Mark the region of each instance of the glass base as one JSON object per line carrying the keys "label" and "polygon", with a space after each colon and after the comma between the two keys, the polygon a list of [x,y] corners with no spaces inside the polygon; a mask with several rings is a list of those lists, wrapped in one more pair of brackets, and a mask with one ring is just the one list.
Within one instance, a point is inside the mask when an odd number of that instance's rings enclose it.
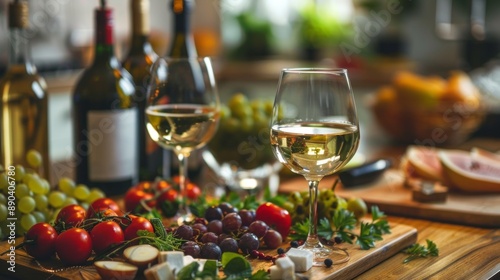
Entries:
{"label": "glass base", "polygon": [[193,222],[194,221],[196,217],[190,212],[185,212],[183,213],[179,211],[175,217],[174,220],[176,220],[179,226],[184,224]]}
{"label": "glass base", "polygon": [[313,254],[313,266],[324,266],[324,260],[328,258],[332,260],[333,265],[345,263],[349,261],[350,257],[349,252],[348,254],[347,249],[335,247],[330,248],[320,243],[313,246],[308,246],[305,244],[299,247],[299,249],[304,250],[310,250]]}

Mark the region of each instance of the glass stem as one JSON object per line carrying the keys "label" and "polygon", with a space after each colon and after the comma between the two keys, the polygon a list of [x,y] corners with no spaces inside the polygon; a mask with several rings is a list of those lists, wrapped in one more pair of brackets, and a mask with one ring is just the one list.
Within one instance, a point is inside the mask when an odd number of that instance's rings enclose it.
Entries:
{"label": "glass stem", "polygon": [[189,207],[187,206],[186,191],[186,182],[188,166],[187,159],[188,161],[188,156],[181,153],[180,153],[176,156],[178,156],[179,164],[179,192],[181,196],[181,199],[178,211],[181,217],[184,216],[188,216],[190,213]]}
{"label": "glass stem", "polygon": [[319,180],[308,180],[309,190],[309,220],[310,222],[309,227],[309,231],[307,239],[303,247],[310,248],[316,248],[322,246],[318,238],[317,231],[317,223],[318,217],[317,208],[318,190]]}

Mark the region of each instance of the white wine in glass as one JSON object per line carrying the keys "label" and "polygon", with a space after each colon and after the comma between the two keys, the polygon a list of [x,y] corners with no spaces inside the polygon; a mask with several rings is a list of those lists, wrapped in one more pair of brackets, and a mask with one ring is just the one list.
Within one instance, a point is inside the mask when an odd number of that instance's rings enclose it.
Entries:
{"label": "white wine in glass", "polygon": [[274,153],[278,160],[293,172],[304,176],[309,186],[309,218],[310,224],[308,238],[300,248],[313,251],[316,260],[324,259],[331,254],[332,250],[321,243],[317,234],[318,215],[317,210],[318,184],[323,177],[334,173],[341,169],[354,155],[358,146],[360,135],[358,122],[352,89],[345,69],[299,68],[291,68],[282,70],[275,99],[271,127],[271,143]]}
{"label": "white wine in glass", "polygon": [[177,155],[179,162],[180,193],[183,197],[177,214],[179,224],[193,220],[194,216],[190,213],[189,208],[186,204],[185,187],[187,172],[187,159],[191,152],[204,146],[212,137],[215,133],[218,125],[220,112],[220,104],[210,58],[161,58],[155,64],[150,86],[148,90],[148,98],[146,108],[146,127],[151,138],[162,148],[171,150]]}

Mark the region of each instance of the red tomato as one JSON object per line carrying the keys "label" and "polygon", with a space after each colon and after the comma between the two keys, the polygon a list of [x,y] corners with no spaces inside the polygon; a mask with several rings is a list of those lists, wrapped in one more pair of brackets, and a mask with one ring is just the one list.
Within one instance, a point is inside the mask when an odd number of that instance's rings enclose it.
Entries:
{"label": "red tomato", "polygon": [[160,181],[156,184],[156,190],[159,191],[163,191],[163,190],[171,188],[173,186],[170,183],[164,180]]}
{"label": "red tomato", "polygon": [[138,236],[137,233],[140,230],[146,230],[150,232],[154,233],[154,229],[150,221],[147,219],[143,217],[133,217],[131,222],[125,229],[124,234],[125,240],[130,240]]}
{"label": "red tomato", "polygon": [[109,198],[100,198],[96,200],[89,206],[87,213],[87,218],[91,218],[96,216],[96,212],[97,213],[104,210],[109,209],[113,210],[117,215],[122,215],[122,211],[118,205],[113,199]]}
{"label": "red tomato", "polygon": [[66,206],[61,209],[56,218],[56,223],[64,223],[66,228],[74,227],[81,223],[85,219],[87,214],[85,209],[81,206],[76,204],[72,204]]}
{"label": "red tomato", "polygon": [[190,183],[190,182],[186,184],[186,194],[188,198],[194,200],[198,198],[200,196],[201,192],[200,188],[196,185],[194,183]]}
{"label": "red tomato", "polygon": [[90,256],[92,252],[92,241],[91,237],[87,231],[81,228],[71,228],[61,233],[57,238],[55,246],[57,255],[64,264],[69,265],[76,265],[83,264]]}
{"label": "red tomato", "polygon": [[277,230],[282,236],[284,241],[288,235],[292,224],[292,220],[290,215],[288,211],[274,204],[268,202],[263,204],[262,204],[257,208],[256,213],[255,219],[260,220],[264,222],[269,226]]}
{"label": "red tomato", "polygon": [[[38,260],[48,259],[55,254],[56,244],[56,240],[58,236],[57,232],[50,224],[46,223],[37,223],[30,228],[27,232],[24,238],[25,245],[23,246],[28,254]],[[33,243],[28,243],[29,239],[33,241]]]}
{"label": "red tomato", "polygon": [[99,254],[105,251],[111,246],[120,243],[124,241],[124,234],[119,224],[115,222],[111,221],[104,221],[94,226],[90,233],[92,241],[92,246],[95,253]]}
{"label": "red tomato", "polygon": [[149,207],[155,207],[156,200],[155,202],[154,198],[154,194],[147,192],[144,190],[137,187],[133,187],[129,189],[125,195],[124,200],[125,204],[125,208],[127,212],[135,213],[139,213],[142,212],[143,208],[140,204],[142,200],[146,200]]}
{"label": "red tomato", "polygon": [[169,188],[171,189],[165,190],[158,196],[156,204],[157,206],[161,204],[162,202],[167,201],[173,201],[178,198],[178,193],[175,189]]}

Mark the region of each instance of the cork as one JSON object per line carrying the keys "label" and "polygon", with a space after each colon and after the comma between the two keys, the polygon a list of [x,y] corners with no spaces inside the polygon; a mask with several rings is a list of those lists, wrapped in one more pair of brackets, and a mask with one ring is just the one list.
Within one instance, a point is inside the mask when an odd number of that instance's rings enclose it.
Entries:
{"label": "cork", "polygon": [[20,28],[24,29],[29,27],[29,14],[28,3],[24,1],[16,1],[8,4],[8,22],[9,28]]}

